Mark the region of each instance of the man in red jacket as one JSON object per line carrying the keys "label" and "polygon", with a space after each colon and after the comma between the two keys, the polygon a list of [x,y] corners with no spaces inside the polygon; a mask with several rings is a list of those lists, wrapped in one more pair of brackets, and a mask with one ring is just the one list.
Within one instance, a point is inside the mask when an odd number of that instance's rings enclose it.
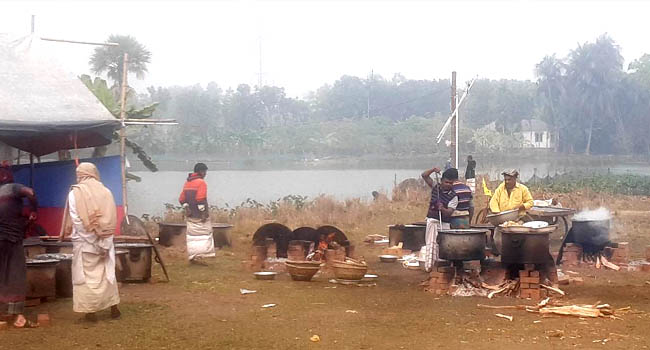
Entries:
{"label": "man in red jacket", "polygon": [[208,169],[206,165],[202,163],[197,163],[194,167],[194,172],[189,174],[180,196],[179,201],[185,210],[187,230],[187,247],[189,262],[204,265],[206,264],[201,259],[205,257],[214,257],[215,255],[209,207],[207,199],[207,185],[204,179]]}

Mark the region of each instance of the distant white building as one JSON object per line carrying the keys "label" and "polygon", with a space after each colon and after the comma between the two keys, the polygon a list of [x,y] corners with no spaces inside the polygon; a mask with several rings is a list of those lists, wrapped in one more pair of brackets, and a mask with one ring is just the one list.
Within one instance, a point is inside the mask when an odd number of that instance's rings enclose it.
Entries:
{"label": "distant white building", "polygon": [[552,135],[546,123],[541,120],[532,119],[528,120],[521,120],[520,133],[523,139],[523,146],[526,148],[532,148],[549,149],[554,147]]}

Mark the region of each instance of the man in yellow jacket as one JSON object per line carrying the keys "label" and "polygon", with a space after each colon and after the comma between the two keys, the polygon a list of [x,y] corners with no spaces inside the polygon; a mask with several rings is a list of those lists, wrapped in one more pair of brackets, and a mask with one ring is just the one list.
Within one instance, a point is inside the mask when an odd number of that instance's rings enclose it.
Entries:
{"label": "man in yellow jacket", "polygon": [[525,212],[533,207],[533,198],[528,188],[524,185],[517,182],[517,179],[519,174],[517,170],[513,169],[502,172],[505,181],[499,185],[495,191],[490,201],[489,206],[491,213],[498,213],[510,210],[518,209],[520,216],[524,216]]}

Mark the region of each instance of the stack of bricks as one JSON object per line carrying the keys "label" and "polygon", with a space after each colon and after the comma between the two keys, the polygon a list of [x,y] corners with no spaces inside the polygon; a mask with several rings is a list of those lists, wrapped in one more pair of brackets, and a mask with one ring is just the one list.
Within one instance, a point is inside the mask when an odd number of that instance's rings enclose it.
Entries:
{"label": "stack of bricks", "polygon": [[442,295],[447,294],[453,282],[455,275],[455,268],[449,264],[441,262],[436,262],[433,269],[434,269],[430,274],[429,286],[426,290],[437,295]]}
{"label": "stack of bricks", "polygon": [[581,246],[577,244],[573,243],[567,243],[564,248],[563,252],[562,261],[564,264],[571,265],[576,266],[574,265],[579,265],[582,259],[582,255],[583,251]]}
{"label": "stack of bricks", "polygon": [[611,262],[618,265],[625,265],[629,263],[629,246],[628,242],[622,242],[618,244],[618,248],[606,247],[604,251],[605,257]]}
{"label": "stack of bricks", "polygon": [[535,264],[524,264],[525,270],[519,270],[519,294],[520,298],[529,298],[534,300],[538,300],[545,296],[543,292],[540,288],[540,271],[535,270]]}

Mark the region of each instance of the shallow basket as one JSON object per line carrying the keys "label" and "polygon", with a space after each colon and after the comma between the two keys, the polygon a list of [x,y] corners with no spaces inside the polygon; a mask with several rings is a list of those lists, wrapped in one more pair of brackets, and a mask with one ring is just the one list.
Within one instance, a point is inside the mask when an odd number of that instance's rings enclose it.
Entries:
{"label": "shallow basket", "polygon": [[518,217],[519,213],[518,209],[514,209],[514,210],[503,211],[503,212],[495,214],[490,214],[486,216],[486,218],[491,225],[497,226],[503,223],[510,221],[516,221]]}
{"label": "shallow basket", "polygon": [[310,281],[313,277],[320,269],[320,265],[316,266],[299,266],[288,263],[285,263],[287,271],[291,277],[295,281]]}
{"label": "shallow basket", "polygon": [[338,279],[347,280],[361,280],[367,272],[368,268],[367,266],[360,264],[353,264],[349,263],[335,262],[332,266],[334,270],[335,277]]}

